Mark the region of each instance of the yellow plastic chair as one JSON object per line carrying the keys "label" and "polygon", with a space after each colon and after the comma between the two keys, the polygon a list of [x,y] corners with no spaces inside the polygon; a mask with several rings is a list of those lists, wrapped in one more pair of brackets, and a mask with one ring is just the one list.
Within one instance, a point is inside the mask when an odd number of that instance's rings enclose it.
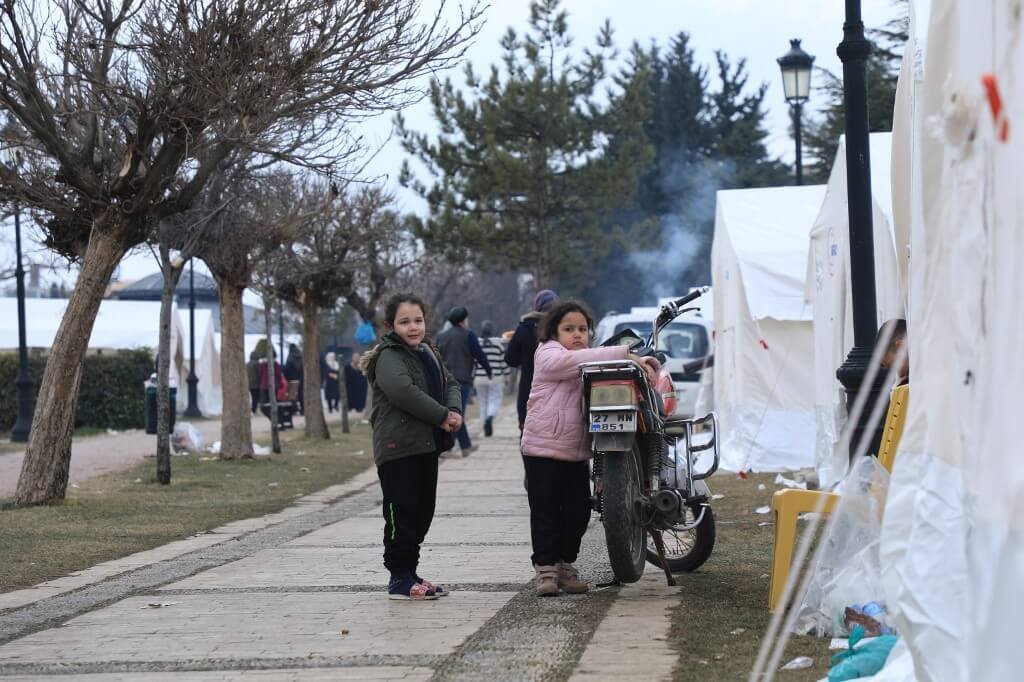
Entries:
{"label": "yellow plastic chair", "polygon": [[[824,498],[822,513],[832,513],[839,501],[840,495],[836,493],[795,489],[784,489],[774,493],[772,502],[775,524],[774,546],[769,598],[769,610],[774,612],[781,598],[792,567],[792,556],[795,544],[798,514],[815,511],[820,499]],[[904,427],[909,395],[909,385],[901,385],[893,389],[884,427],[878,458],[881,465],[891,473],[892,467]]]}

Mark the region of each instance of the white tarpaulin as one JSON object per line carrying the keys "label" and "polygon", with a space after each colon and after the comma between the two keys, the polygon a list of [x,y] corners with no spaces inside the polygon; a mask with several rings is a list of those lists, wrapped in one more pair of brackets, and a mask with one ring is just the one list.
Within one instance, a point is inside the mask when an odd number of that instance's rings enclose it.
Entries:
{"label": "white tarpaulin", "polygon": [[[159,344],[159,302],[102,300],[88,344],[89,351],[146,348],[151,348],[155,352]],[[52,345],[68,304],[68,299],[27,298],[25,302],[26,310],[26,344],[28,348],[48,351]],[[13,297],[0,297],[0,349],[9,350],[18,348],[18,330],[17,299]],[[172,369],[176,358],[180,364],[182,329],[176,313],[172,313],[171,333]]]}
{"label": "white tarpaulin", "polygon": [[[807,268],[807,297],[813,308],[815,383],[815,417],[816,425],[815,464],[822,486],[831,486],[843,478],[848,466],[848,453],[836,451],[846,412],[844,389],[836,378],[836,372],[853,346],[853,327],[849,267],[849,232],[845,137],[841,137],[822,206],[810,234],[810,246]],[[892,141],[891,133],[875,133],[870,136],[873,238],[875,268],[877,321],[879,325],[889,319],[905,317],[894,246],[890,172]]]}
{"label": "white tarpaulin", "polygon": [[[908,193],[911,253],[909,272],[911,391],[907,425],[895,464],[883,525],[881,555],[886,599],[906,643],[876,679],[955,682],[1019,679],[1022,662],[1018,629],[1024,602],[1024,474],[1019,455],[1024,367],[1020,344],[1024,334],[1024,196],[1020,189],[1024,151],[1024,88],[1019,71],[1024,64],[1020,3],[935,1],[913,2],[910,59],[923,44],[924,64],[905,64],[900,92],[894,136],[910,155],[894,176],[894,191]],[[1008,123],[1004,140],[982,84],[983,77],[994,74]]]}
{"label": "white tarpaulin", "polygon": [[[221,366],[214,328],[213,311],[203,308],[196,308],[194,312],[195,318],[195,342],[197,389],[197,407],[204,416],[216,416],[222,413],[222,405]],[[189,312],[187,308],[180,311],[184,337],[184,356],[183,371],[179,380],[179,386],[187,389],[186,381],[189,371]],[[181,412],[187,407],[187,390],[179,390],[178,395],[178,407]]]}
{"label": "white tarpaulin", "polygon": [[809,232],[825,196],[825,185],[718,191],[712,255],[712,277],[715,339],[714,400],[722,432],[722,467],[732,470],[770,471],[811,467],[814,462],[814,420],[813,335],[810,305],[805,302],[805,281]]}

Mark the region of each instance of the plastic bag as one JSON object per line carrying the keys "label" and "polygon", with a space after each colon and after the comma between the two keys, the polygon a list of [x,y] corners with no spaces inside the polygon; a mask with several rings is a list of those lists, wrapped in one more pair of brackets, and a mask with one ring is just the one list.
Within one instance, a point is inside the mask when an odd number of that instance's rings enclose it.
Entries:
{"label": "plastic bag", "polygon": [[858,642],[864,637],[864,627],[856,626],[849,638],[849,649],[839,653],[832,657],[833,666],[830,670],[828,676],[829,682],[844,682],[871,676],[879,672],[884,666],[891,651],[898,641],[898,637],[893,635],[884,635],[858,646]]}
{"label": "plastic bag", "polygon": [[862,457],[842,485],[840,501],[835,512],[834,524],[828,534],[822,538],[823,547],[819,562],[811,569],[813,573],[795,628],[796,632],[820,637],[848,635],[853,624],[870,622],[867,617],[878,623],[880,632],[892,632],[892,625],[885,608],[879,551],[882,519],[890,476],[875,457]]}
{"label": "plastic bag", "polygon": [[363,346],[369,346],[377,339],[373,324],[364,320],[358,327],[355,333],[355,340]]}
{"label": "plastic bag", "polygon": [[191,424],[187,422],[178,422],[174,428],[171,441],[175,450],[196,452],[201,450],[204,444],[202,434]]}

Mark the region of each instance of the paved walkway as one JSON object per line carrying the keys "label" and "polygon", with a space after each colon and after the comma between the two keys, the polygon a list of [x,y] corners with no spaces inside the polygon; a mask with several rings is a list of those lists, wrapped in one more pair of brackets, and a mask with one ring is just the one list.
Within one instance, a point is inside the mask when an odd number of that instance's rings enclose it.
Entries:
{"label": "paved walkway", "polygon": [[[588,595],[541,599],[532,594],[528,512],[514,426],[507,422],[471,458],[446,460],[441,468],[437,514],[424,549],[421,575],[446,582],[455,591],[450,597],[423,603],[389,601],[382,591],[387,575],[380,561],[382,524],[379,489],[372,469],[347,483],[306,498],[285,512],[242,522],[114,563],[100,571],[64,579],[60,586],[0,595],[0,679],[81,679],[85,680],[200,681],[248,679],[289,680],[669,679],[678,656],[667,644],[669,609],[679,603],[675,592],[654,569],[636,586],[599,588]],[[596,583],[609,580],[601,526],[594,517],[579,564],[585,577]]]}
{"label": "paved walkway", "polygon": [[[146,455],[156,453],[156,435],[146,434],[142,428],[112,434],[81,437],[73,440],[69,483],[73,484],[92,477],[128,468],[138,463]],[[15,492],[24,457],[24,451],[0,454],[0,498],[9,497]],[[220,420],[199,420],[191,423],[200,431],[207,445],[220,440]],[[270,433],[270,421],[261,415],[254,415],[252,419],[253,436],[258,438]],[[297,428],[303,428],[302,416],[296,416],[294,421]],[[179,416],[178,421],[190,421]]]}

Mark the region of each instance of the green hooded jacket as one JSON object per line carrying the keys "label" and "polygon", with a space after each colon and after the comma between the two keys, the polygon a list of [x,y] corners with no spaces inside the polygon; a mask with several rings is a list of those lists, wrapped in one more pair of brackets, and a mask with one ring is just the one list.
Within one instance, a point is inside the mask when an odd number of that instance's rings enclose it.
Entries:
{"label": "green hooded jacket", "polygon": [[[395,333],[391,332],[383,336],[378,344],[364,356],[364,369],[373,392],[373,400],[370,420],[373,432],[374,461],[376,465],[410,456],[435,452],[434,429],[443,422],[450,410],[462,413],[460,384],[442,364],[439,353],[431,345],[427,346],[436,360],[442,381],[442,394],[446,404],[442,405],[430,396],[423,367],[417,354],[406,346]],[[443,450],[451,449],[455,443],[451,434],[445,433]]]}

